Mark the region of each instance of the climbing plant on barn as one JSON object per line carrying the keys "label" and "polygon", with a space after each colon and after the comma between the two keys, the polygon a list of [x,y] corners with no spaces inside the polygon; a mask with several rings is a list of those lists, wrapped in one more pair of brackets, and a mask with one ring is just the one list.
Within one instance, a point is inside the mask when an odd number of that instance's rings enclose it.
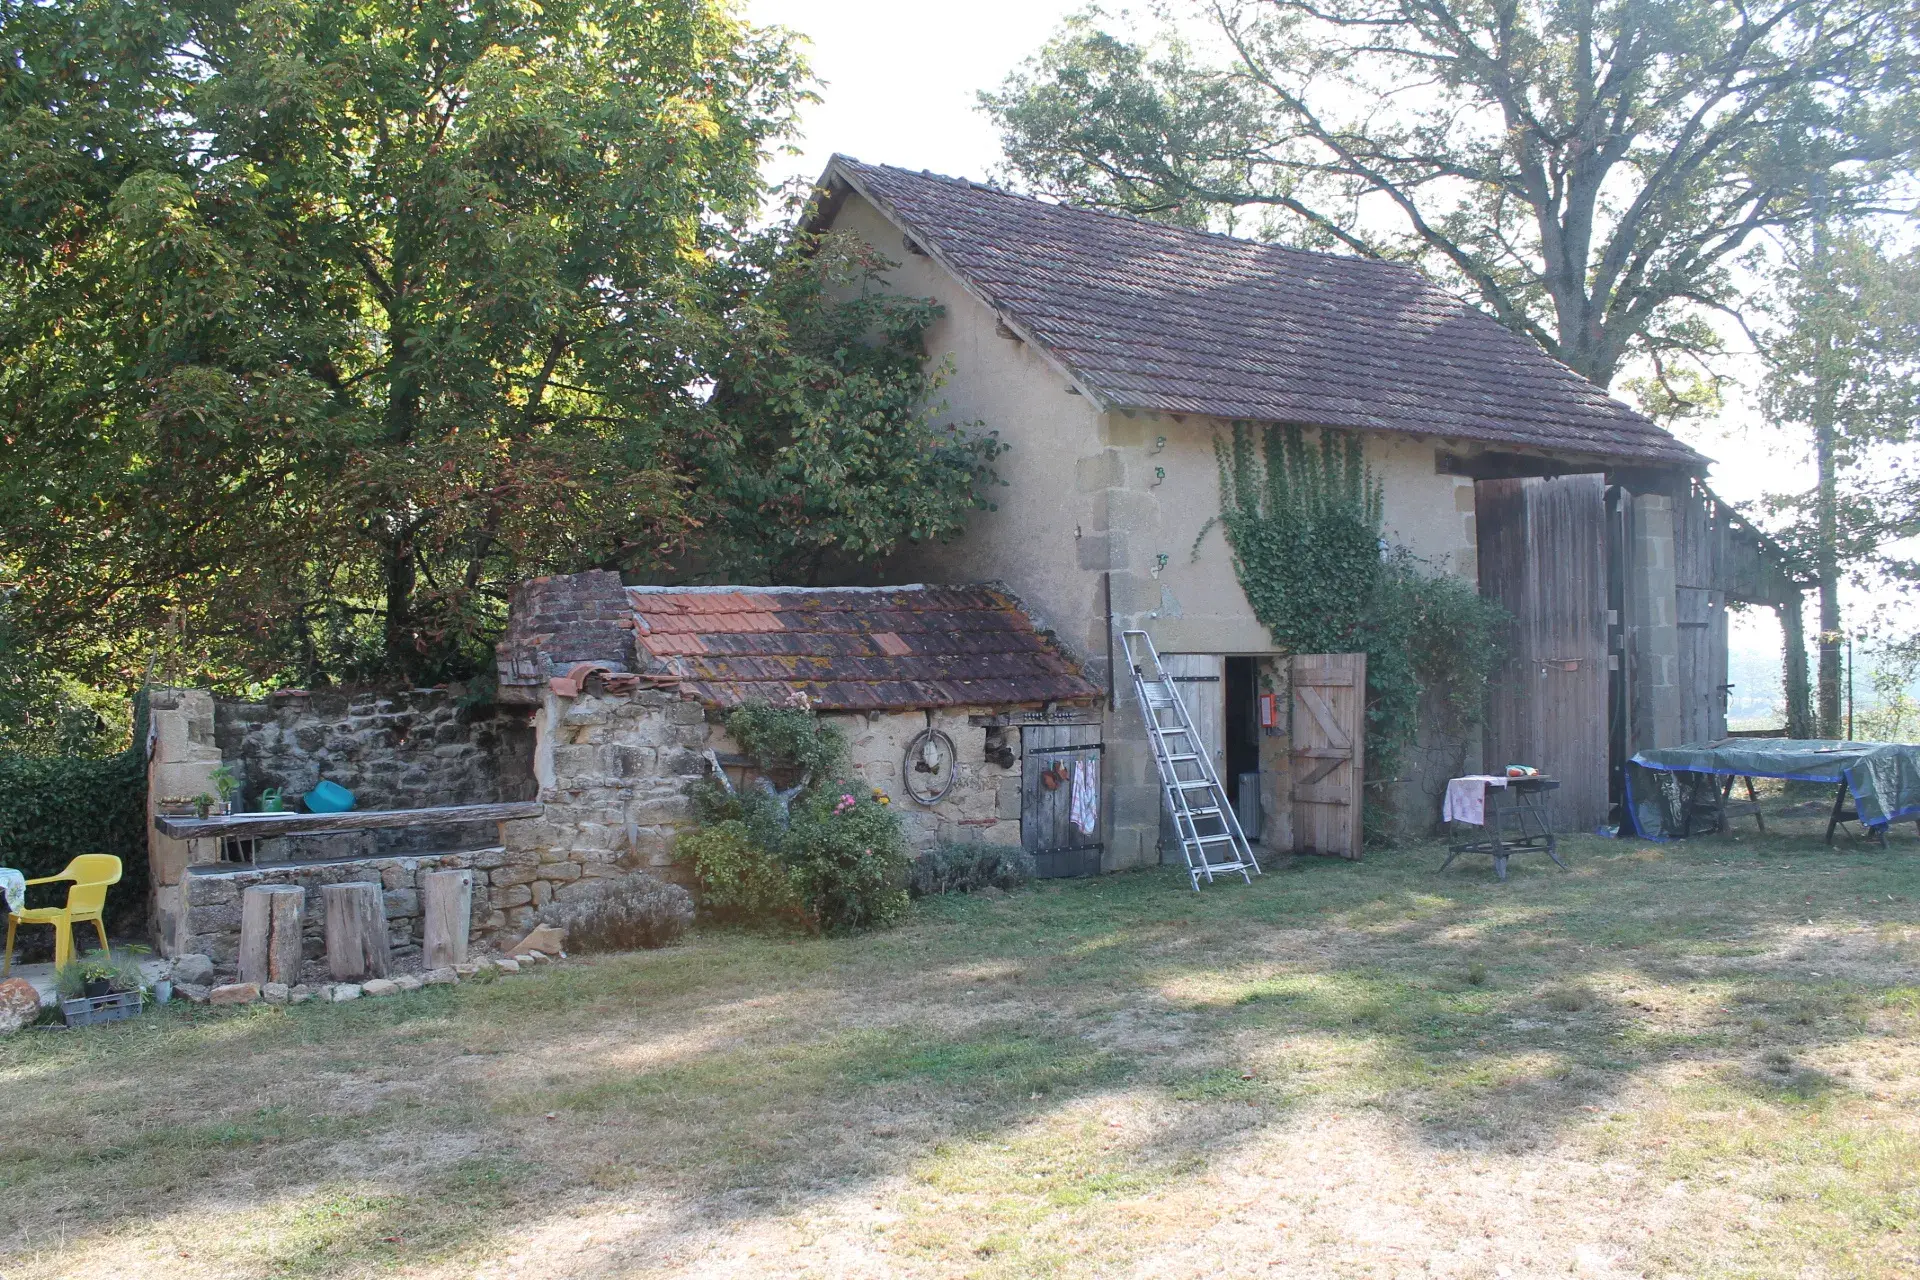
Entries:
{"label": "climbing plant on barn", "polygon": [[[1217,522],[1223,527],[1239,581],[1255,614],[1285,653],[1365,652],[1367,659],[1366,755],[1370,780],[1393,779],[1416,732],[1420,697],[1429,686],[1445,694],[1443,709],[1455,720],[1476,723],[1483,709],[1486,684],[1499,660],[1505,612],[1453,575],[1425,573],[1411,552],[1387,546],[1382,534],[1383,489],[1365,464],[1361,436],[1324,430],[1312,445],[1299,427],[1269,426],[1260,431],[1238,423],[1229,437],[1215,439],[1223,508]],[[1388,827],[1370,812],[1365,825],[1371,839],[1380,839]],[[1369,795],[1367,807],[1377,812],[1378,797]]]}

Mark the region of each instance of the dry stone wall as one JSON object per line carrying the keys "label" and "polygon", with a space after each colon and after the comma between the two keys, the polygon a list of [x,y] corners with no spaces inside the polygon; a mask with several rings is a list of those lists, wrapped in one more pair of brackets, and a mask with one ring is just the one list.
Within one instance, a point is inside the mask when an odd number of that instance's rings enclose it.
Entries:
{"label": "dry stone wall", "polygon": [[[327,884],[371,880],[381,882],[392,956],[399,964],[418,957],[423,944],[422,877],[433,870],[467,868],[499,849],[417,856],[362,859],[347,862],[193,871],[184,878],[187,930],[179,952],[208,955],[222,970],[236,963],[244,889],[257,885],[295,885],[306,890],[303,947],[309,978],[317,981],[324,965],[325,907],[321,887]],[[487,937],[492,891],[475,872],[473,937]]]}
{"label": "dry stone wall", "polygon": [[[325,778],[355,793],[357,809],[393,809],[531,799],[537,789],[532,768],[534,733],[523,708],[462,709],[453,689],[431,688],[402,690],[282,691],[262,702],[214,701],[215,741],[222,756],[241,776],[241,808],[256,809],[265,789],[280,788],[289,807]],[[255,859],[265,862],[377,856],[490,846],[498,841],[490,825],[471,828],[416,828],[263,841]]]}
{"label": "dry stone wall", "polygon": [[504,824],[503,867],[488,870],[494,906],[510,929],[519,927],[551,900],[567,900],[580,882],[642,868],[686,885],[689,878],[673,862],[673,837],[692,819],[687,787],[707,769],[702,756],[711,734],[702,705],[661,692],[643,691],[625,697],[588,693],[572,699],[549,695],[542,709],[537,770],[544,784],[538,795],[546,810],[540,819]]}
{"label": "dry stone wall", "polygon": [[[566,901],[582,882],[639,868],[690,887],[690,872],[675,860],[674,841],[693,818],[687,787],[709,771],[703,752],[734,756],[739,750],[703,705],[660,690],[614,696],[591,688],[572,699],[549,694],[538,715],[540,739],[535,758],[545,812],[541,819],[504,824],[500,867],[487,869],[493,914],[509,929],[524,927],[547,901]],[[953,789],[935,806],[920,806],[907,798],[902,781],[902,758],[912,738],[929,725],[924,712],[828,716],[848,737],[851,780],[886,792],[916,850],[944,842],[1019,844],[1019,758],[1008,769],[986,761],[986,730],[969,725],[967,712],[937,713],[932,723],[952,738],[960,761]]]}

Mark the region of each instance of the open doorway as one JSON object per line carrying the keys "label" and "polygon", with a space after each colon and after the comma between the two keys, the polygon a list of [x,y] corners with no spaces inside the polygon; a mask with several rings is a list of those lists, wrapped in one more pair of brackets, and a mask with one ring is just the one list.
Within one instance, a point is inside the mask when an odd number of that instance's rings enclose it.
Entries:
{"label": "open doorway", "polygon": [[[1233,800],[1235,810],[1250,838],[1257,838],[1261,828],[1257,809],[1259,792],[1260,744],[1257,704],[1258,693],[1257,659],[1246,656],[1227,656],[1224,661],[1224,776],[1221,780]],[[1244,792],[1241,783],[1251,775],[1252,780]]]}

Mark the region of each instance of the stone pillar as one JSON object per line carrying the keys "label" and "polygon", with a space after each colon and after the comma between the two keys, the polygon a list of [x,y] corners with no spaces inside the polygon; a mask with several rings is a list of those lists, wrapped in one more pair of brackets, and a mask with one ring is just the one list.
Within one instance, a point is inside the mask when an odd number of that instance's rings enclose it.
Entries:
{"label": "stone pillar", "polygon": [[147,827],[154,929],[158,951],[167,957],[183,951],[187,932],[187,909],[183,886],[187,866],[219,860],[216,840],[181,841],[159,834],[151,825],[163,799],[191,797],[215,791],[211,772],[223,761],[215,742],[213,695],[207,690],[157,689],[150,694],[153,748],[148,767]]}
{"label": "stone pillar", "polygon": [[1681,729],[1678,610],[1673,500],[1666,494],[1640,494],[1633,497],[1626,578],[1632,693],[1632,731],[1630,752],[1679,745]]}

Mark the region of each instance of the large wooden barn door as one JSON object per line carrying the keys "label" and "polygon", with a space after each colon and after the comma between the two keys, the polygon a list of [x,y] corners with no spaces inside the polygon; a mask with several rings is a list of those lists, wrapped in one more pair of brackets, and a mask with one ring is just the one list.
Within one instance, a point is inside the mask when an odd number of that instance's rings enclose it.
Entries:
{"label": "large wooden barn door", "polygon": [[1565,477],[1487,480],[1475,484],[1481,594],[1500,602],[1513,617],[1505,662],[1491,684],[1485,740],[1485,767],[1496,772],[1511,763],[1531,765],[1561,781],[1551,798],[1552,819],[1559,830],[1591,831],[1608,817],[1607,616],[1605,484],[1600,474]]}
{"label": "large wooden barn door", "polygon": [[1034,859],[1036,876],[1049,879],[1099,874],[1103,849],[1104,810],[1092,832],[1083,832],[1072,823],[1072,805],[1076,775],[1085,779],[1089,765],[1096,795],[1103,790],[1101,728],[1098,724],[1030,725],[1021,728],[1022,758],[1021,834],[1023,847]]}
{"label": "large wooden barn door", "polygon": [[1719,504],[1710,504],[1703,492],[1688,492],[1677,501],[1674,516],[1678,646],[1678,677],[1680,700],[1680,743],[1705,743],[1726,737],[1729,684],[1728,623],[1725,592],[1720,588],[1721,570],[1716,561],[1724,539],[1715,520]]}
{"label": "large wooden barn door", "polygon": [[1294,655],[1291,660],[1292,717],[1291,794],[1295,851],[1339,856],[1358,861],[1362,853],[1362,784],[1364,776],[1365,654]]}

